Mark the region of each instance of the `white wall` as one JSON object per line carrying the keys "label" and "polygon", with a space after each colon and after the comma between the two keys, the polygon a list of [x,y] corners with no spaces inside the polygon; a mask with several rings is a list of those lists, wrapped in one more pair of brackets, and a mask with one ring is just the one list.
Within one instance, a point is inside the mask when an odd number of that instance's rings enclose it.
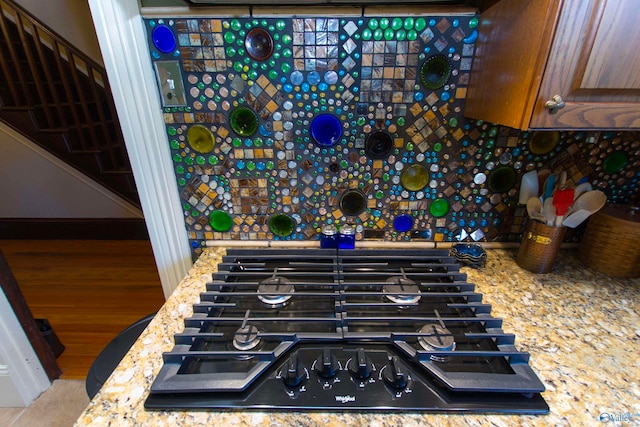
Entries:
{"label": "white wall", "polygon": [[13,0],[61,36],[66,39],[95,61],[102,65],[102,59],[87,0]]}
{"label": "white wall", "polygon": [[12,129],[0,123],[0,211],[0,218],[144,218],[140,210],[37,146]]}

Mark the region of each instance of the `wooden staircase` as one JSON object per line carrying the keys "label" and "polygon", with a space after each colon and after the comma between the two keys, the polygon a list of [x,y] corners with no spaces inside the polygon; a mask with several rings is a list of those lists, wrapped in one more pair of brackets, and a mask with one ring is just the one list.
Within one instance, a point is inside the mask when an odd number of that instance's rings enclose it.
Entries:
{"label": "wooden staircase", "polygon": [[26,136],[40,146],[133,204],[140,207],[140,203],[110,88],[104,68],[81,52],[18,5],[10,0],[0,0],[0,120]]}

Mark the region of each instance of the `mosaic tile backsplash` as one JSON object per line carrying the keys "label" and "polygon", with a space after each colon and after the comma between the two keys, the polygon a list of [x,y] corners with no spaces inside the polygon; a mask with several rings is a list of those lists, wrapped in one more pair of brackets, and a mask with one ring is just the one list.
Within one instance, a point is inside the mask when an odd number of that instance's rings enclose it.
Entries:
{"label": "mosaic tile backsplash", "polygon": [[[519,241],[526,221],[526,208],[518,203],[519,178],[531,169],[567,170],[569,185],[586,179],[606,193],[610,202],[637,203],[640,172],[640,135],[635,132],[525,132],[464,118],[463,113],[479,19],[473,15],[440,16],[227,18],[211,17],[145,19],[150,52],[158,81],[159,93],[187,230],[196,257],[207,239],[256,240],[315,240],[325,225],[354,225],[357,239],[456,241],[461,238],[495,241]],[[579,231],[567,234],[569,239],[579,239]]]}

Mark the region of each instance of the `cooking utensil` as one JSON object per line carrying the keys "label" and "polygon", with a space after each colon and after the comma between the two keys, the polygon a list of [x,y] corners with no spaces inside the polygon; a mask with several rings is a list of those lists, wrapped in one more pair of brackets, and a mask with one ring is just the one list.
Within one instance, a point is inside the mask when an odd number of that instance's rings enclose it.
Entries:
{"label": "cooking utensil", "polygon": [[519,196],[519,204],[526,204],[528,200],[532,197],[537,197],[539,188],[537,173],[536,169],[523,174],[521,180]]}
{"label": "cooking utensil", "polygon": [[552,174],[551,170],[547,169],[543,169],[538,171],[537,175],[539,192],[538,196],[544,196],[545,185],[547,178]]}
{"label": "cooking utensil", "polygon": [[555,222],[556,213],[556,209],[554,205],[553,204],[553,199],[551,198],[546,198],[548,199],[544,200],[543,207],[543,214],[545,217],[545,221],[546,225],[551,226],[553,226]]}
{"label": "cooking utensil", "polygon": [[566,187],[567,173],[567,172],[563,170],[556,177],[556,181],[555,188],[556,190],[560,189],[564,189]]}
{"label": "cooking utensil", "polygon": [[528,214],[530,218],[539,221],[543,223],[545,222],[545,217],[542,213],[543,205],[539,198],[534,196],[534,197],[529,198],[526,205]]}
{"label": "cooking utensil", "polygon": [[574,229],[591,215],[601,209],[606,204],[606,195],[599,190],[594,190],[583,193],[575,202],[571,207],[563,221],[562,224]]}
{"label": "cooking utensil", "polygon": [[583,182],[585,183],[581,183],[575,187],[574,198],[575,201],[578,198],[584,193],[592,190],[592,184],[588,182]]}
{"label": "cooking utensil", "polygon": [[580,198],[580,205],[581,207],[594,213],[598,210],[603,207],[606,202],[606,195],[602,191],[598,190],[593,190],[584,193]]}
{"label": "cooking utensil", "polygon": [[561,226],[565,214],[569,207],[573,204],[574,196],[574,191],[573,187],[568,189],[559,189],[554,193],[553,200],[553,204],[556,209],[556,215],[555,226]]}
{"label": "cooking utensil", "polygon": [[561,224],[570,228],[575,228],[587,219],[592,213],[588,211],[583,209],[579,209],[565,216]]}
{"label": "cooking utensil", "polygon": [[551,173],[546,180],[544,186],[544,199],[550,198],[552,197],[555,185],[555,174]]}

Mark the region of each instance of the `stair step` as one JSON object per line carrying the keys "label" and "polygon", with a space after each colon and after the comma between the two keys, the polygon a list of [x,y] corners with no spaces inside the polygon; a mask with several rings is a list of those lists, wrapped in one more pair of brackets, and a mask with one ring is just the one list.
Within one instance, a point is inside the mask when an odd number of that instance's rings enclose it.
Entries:
{"label": "stair step", "polygon": [[25,106],[11,106],[3,105],[0,107],[3,111],[12,112],[26,112],[30,111],[33,107]]}
{"label": "stair step", "polygon": [[[16,74],[0,81],[0,119],[21,132],[34,142],[135,205],[140,206],[136,187],[117,119],[111,108],[111,93],[91,81],[90,77],[75,69],[73,64],[56,56],[52,50],[45,48],[38,52],[34,48],[34,43],[41,43],[26,32],[27,41],[22,39],[16,23],[5,20],[4,33],[0,38],[0,54],[9,71]],[[65,41],[53,35],[55,42],[64,46],[62,50],[79,58],[100,73],[106,73],[102,68]],[[31,48],[33,55],[26,55],[25,46]],[[22,105],[28,101],[36,105]],[[9,54],[10,50],[16,53],[14,57]]]}

